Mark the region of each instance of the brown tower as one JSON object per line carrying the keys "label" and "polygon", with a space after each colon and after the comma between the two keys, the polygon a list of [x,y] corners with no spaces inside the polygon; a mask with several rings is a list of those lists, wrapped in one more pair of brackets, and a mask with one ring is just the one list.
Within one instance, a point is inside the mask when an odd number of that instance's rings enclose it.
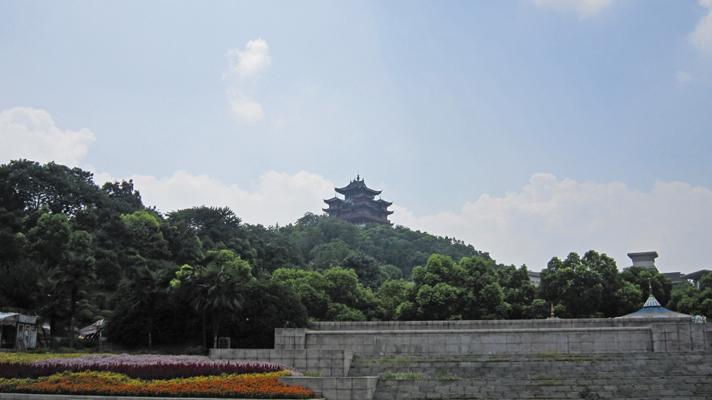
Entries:
{"label": "brown tower", "polygon": [[367,187],[364,180],[357,175],[356,179],[351,181],[347,186],[340,188],[335,188],[336,192],[343,195],[343,199],[336,197],[331,198],[323,201],[330,207],[323,209],[329,216],[338,218],[354,224],[379,223],[386,224],[391,224],[387,217],[394,212],[387,209],[393,203],[380,199],[375,199],[375,196],[380,195],[381,191],[371,189]]}

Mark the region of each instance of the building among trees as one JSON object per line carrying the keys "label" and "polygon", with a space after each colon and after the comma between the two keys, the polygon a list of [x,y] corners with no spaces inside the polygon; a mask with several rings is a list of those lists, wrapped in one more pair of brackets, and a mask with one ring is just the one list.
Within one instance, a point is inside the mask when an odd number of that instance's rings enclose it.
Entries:
{"label": "building among trees", "polygon": [[[673,285],[678,285],[686,283],[689,283],[699,290],[701,287],[700,279],[711,270],[703,269],[687,274],[680,272],[661,272],[665,277],[671,281]],[[631,259],[633,264],[632,267],[638,267],[657,272],[659,271],[655,264],[655,260],[658,256],[657,251],[649,251],[645,252],[640,252],[628,253],[628,255]]]}
{"label": "building among trees", "polygon": [[356,179],[351,181],[347,186],[339,188],[334,188],[336,192],[344,196],[344,198],[334,197],[323,201],[329,206],[323,210],[330,216],[338,218],[351,223],[362,225],[368,223],[372,223],[391,224],[387,217],[394,212],[387,209],[392,203],[376,197],[380,195],[381,191],[372,189],[367,187],[364,180],[357,175]]}
{"label": "building among trees", "polygon": [[38,317],[25,315],[13,312],[0,312],[0,349],[5,349],[18,350],[22,351],[35,348],[37,345],[37,323]]}

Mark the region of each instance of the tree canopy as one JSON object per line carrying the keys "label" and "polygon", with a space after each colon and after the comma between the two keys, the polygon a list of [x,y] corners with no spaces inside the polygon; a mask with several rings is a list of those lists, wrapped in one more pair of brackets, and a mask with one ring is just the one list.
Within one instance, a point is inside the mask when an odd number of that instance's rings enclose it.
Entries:
{"label": "tree canopy", "polygon": [[132,181],[111,182],[97,187],[90,172],[55,164],[16,160],[0,167],[0,308],[35,313],[51,324],[53,335],[73,337],[78,328],[102,318],[109,320],[109,339],[130,346],[185,344],[212,345],[221,334],[240,339],[241,345],[269,346],[274,327],[305,326],[309,320],[338,320],[546,318],[552,309],[559,317],[610,317],[624,314],[642,306],[651,285],[654,295],[665,305],[681,312],[712,315],[712,276],[705,276],[698,287],[684,285],[673,287],[668,279],[654,271],[632,267],[620,272],[612,258],[592,250],[582,256],[572,253],[563,260],[553,257],[541,274],[540,288],[530,282],[527,266],[500,265],[487,254],[462,241],[396,226],[378,224],[357,226],[332,218],[308,213],[293,223],[282,227],[246,224],[228,207],[195,207],[163,213],[144,204]]}

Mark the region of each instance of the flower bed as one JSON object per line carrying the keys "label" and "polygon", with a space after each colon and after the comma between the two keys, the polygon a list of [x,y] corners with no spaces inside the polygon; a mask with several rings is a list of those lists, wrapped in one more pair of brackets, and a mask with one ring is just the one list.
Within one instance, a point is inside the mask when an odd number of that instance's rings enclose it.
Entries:
{"label": "flower bed", "polygon": [[15,352],[0,352],[0,363],[26,363],[58,358],[77,358],[90,355],[85,353],[37,353]]}
{"label": "flower bed", "polygon": [[195,356],[165,356],[143,355],[87,355],[77,358],[53,358],[28,362],[8,362],[0,361],[0,378],[33,378],[46,376],[65,371],[75,372],[90,371],[100,371],[121,373],[133,378],[150,379],[166,379],[197,376],[208,376],[226,374],[239,374],[273,372],[284,370],[282,366],[276,364],[255,362],[249,363],[224,360],[211,360],[205,357]]}
{"label": "flower bed", "polygon": [[116,355],[103,354],[85,355],[76,354],[67,356],[30,355],[19,353],[12,357],[0,357],[0,392],[49,394],[171,397],[210,397],[273,398],[309,398],[314,396],[314,392],[307,388],[279,383],[278,378],[292,373],[279,364],[255,362],[248,363],[224,360],[211,360],[206,357],[190,356]]}
{"label": "flower bed", "polygon": [[285,398],[303,399],[313,397],[315,392],[302,387],[286,385],[279,382],[278,377],[289,375],[289,371],[253,374],[206,376],[160,380],[147,380],[131,378],[123,374],[110,372],[86,371],[84,372],[66,372],[54,374],[48,377],[30,378],[0,378],[0,392],[84,395],[175,397],[215,397],[270,398],[274,399]]}

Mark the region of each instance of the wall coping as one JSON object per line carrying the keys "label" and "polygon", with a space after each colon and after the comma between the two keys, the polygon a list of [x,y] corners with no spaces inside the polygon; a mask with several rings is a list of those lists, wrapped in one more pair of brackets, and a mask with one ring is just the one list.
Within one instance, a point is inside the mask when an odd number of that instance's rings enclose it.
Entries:
{"label": "wall coping", "polygon": [[564,323],[568,324],[587,323],[614,323],[618,324],[633,323],[637,324],[642,323],[668,323],[691,322],[690,317],[657,318],[653,317],[629,319],[629,318],[612,317],[610,318],[571,318],[539,319],[479,320],[438,320],[416,321],[321,321],[312,323],[313,330],[319,330],[323,327],[378,326],[398,327],[403,326],[430,326],[445,325],[452,326],[473,324],[492,325],[514,325],[534,323],[539,324],[555,324]]}
{"label": "wall coping", "polygon": [[451,329],[417,329],[381,330],[377,329],[373,330],[307,330],[305,334],[314,335],[361,335],[384,334],[398,335],[405,334],[447,334],[470,333],[478,333],[482,334],[493,333],[536,333],[543,332],[547,333],[564,332],[602,332],[611,331],[615,332],[622,331],[650,331],[653,329],[648,326],[632,327],[623,327],[576,327],[554,328],[513,328],[491,329],[459,329],[455,331]]}

